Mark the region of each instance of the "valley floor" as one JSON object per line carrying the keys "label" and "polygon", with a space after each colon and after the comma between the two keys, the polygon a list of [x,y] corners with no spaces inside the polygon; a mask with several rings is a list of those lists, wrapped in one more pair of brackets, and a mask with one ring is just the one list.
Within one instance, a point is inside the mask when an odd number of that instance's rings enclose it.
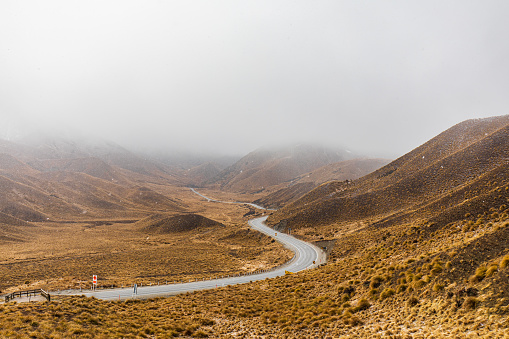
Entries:
{"label": "valley floor", "polygon": [[143,231],[144,223],[122,220],[100,220],[69,222],[54,222],[34,223],[34,227],[26,228],[23,240],[15,242],[10,241],[0,242],[0,293],[37,288],[48,290],[90,288],[92,275],[97,275],[99,287],[115,287],[164,283],[183,280],[209,278],[221,275],[243,274],[261,269],[268,269],[279,265],[289,260],[294,254],[268,237],[249,229],[246,220],[262,213],[255,212],[244,218],[252,209],[241,205],[209,203],[182,188],[183,198],[197,212],[221,223],[216,226],[206,227],[185,231],[158,233]]}
{"label": "valley floor", "polygon": [[[11,302],[0,305],[0,337],[15,338],[37,337],[58,338],[169,338],[177,336],[189,338],[439,338],[505,338],[509,336],[509,255],[505,239],[509,239],[509,210],[503,206],[479,217],[476,223],[469,218],[434,229],[432,224],[404,224],[378,229],[369,227],[369,223],[335,224],[323,227],[322,234],[338,234],[328,264],[318,268],[267,280],[164,298],[144,300],[106,301],[82,297],[62,297],[51,302],[37,302],[18,304]],[[140,240],[146,255],[152,247],[164,251],[163,236]],[[211,246],[198,233],[194,241],[201,246]],[[201,211],[209,216],[219,213],[215,204],[210,211]],[[303,229],[302,237],[314,238],[318,236]],[[239,237],[252,242],[245,230]],[[237,223],[232,210],[230,222]],[[182,241],[181,249],[191,242]],[[186,267],[186,272],[192,271],[193,267]],[[99,232],[101,225],[91,232]],[[110,225],[112,232],[118,226]],[[258,260],[247,255],[248,260]],[[197,261],[188,265],[198,266]],[[215,256],[216,261],[224,260]]]}

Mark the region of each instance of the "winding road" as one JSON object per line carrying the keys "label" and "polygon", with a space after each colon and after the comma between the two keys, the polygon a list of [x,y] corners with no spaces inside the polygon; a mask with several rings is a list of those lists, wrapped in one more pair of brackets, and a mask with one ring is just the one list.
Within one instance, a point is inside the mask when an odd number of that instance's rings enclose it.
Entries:
{"label": "winding road", "polygon": [[255,203],[239,202],[234,202],[222,201],[210,198],[200,193],[193,188],[190,188],[191,191],[196,194],[205,199],[209,202],[215,202],[229,204],[239,204],[251,206],[257,209],[273,211],[275,211],[275,209],[273,209],[265,208],[259,205],[253,204]]}
{"label": "winding road", "polygon": [[[295,253],[293,259],[283,265],[271,270],[258,272],[253,274],[238,276],[225,277],[217,279],[193,281],[192,282],[163,285],[138,287],[135,295],[133,287],[100,290],[87,292],[69,291],[54,292],[51,294],[66,295],[83,295],[105,300],[113,300],[137,298],[151,298],[159,296],[165,296],[200,290],[211,289],[224,286],[248,283],[254,281],[286,275],[286,271],[295,272],[315,267],[325,262],[326,257],[324,252],[316,246],[295,238],[287,234],[277,232],[263,224],[267,218],[266,216],[249,220],[248,222],[251,228],[272,237],[289,249]],[[228,203],[211,199],[199,193],[195,190],[191,189],[193,192],[210,201]],[[263,207],[253,204],[247,204],[260,209],[264,209]],[[240,204],[245,204],[247,203],[233,202]]]}

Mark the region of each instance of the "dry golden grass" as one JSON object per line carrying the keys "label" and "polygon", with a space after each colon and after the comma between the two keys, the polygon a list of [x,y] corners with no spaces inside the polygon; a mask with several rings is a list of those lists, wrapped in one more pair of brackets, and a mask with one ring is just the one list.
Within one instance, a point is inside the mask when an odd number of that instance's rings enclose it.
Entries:
{"label": "dry golden grass", "polygon": [[[474,229],[462,230],[467,221],[430,232],[427,226],[409,225],[378,230],[362,229],[339,238],[333,251],[330,263],[317,269],[268,280],[165,298],[116,302],[109,302],[80,297],[66,298],[49,303],[38,303],[19,305],[13,303],[0,306],[0,336],[71,337],[150,337],[163,338],[173,336],[223,338],[429,338],[504,338],[509,336],[509,272],[506,245],[499,247],[490,242],[493,237],[503,239],[509,235],[508,211],[483,215],[484,221]],[[475,274],[479,267],[487,267],[483,279],[474,283],[467,282],[469,276]],[[472,245],[479,250],[474,256],[466,257]],[[412,241],[420,239],[417,247]]]}
{"label": "dry golden grass", "polygon": [[241,216],[251,211],[246,206],[238,205],[208,203],[186,189],[170,188],[174,194],[177,189],[182,191],[181,199],[206,216],[223,224],[225,226],[204,227],[188,231],[160,234],[144,231],[142,224],[117,222],[114,220],[71,223],[39,223],[30,229],[29,235],[24,242],[8,242],[0,243],[0,289],[4,292],[15,290],[40,287],[51,290],[84,287],[90,287],[92,274],[98,275],[99,286],[127,286],[136,283],[146,285],[251,272],[257,269],[274,267],[283,263],[291,258],[292,253],[267,237],[248,229],[246,219]]}
{"label": "dry golden grass", "polygon": [[[11,303],[0,305],[0,337],[106,338],[169,337],[254,338],[504,338],[509,336],[509,226],[507,162],[495,167],[493,159],[507,154],[506,128],[486,138],[476,132],[465,132],[464,145],[445,148],[443,158],[437,158],[436,150],[454,140],[464,125],[460,125],[451,132],[441,135],[413,153],[406,165],[400,160],[400,168],[387,168],[375,174],[375,184],[365,179],[356,184],[342,182],[320,187],[306,198],[313,215],[323,215],[323,219],[299,219],[300,228],[291,226],[294,233],[308,240],[336,240],[328,264],[319,268],[274,279],[166,298],[109,302],[80,297],[64,298],[50,302],[18,305]],[[145,183],[152,193],[148,197],[140,190],[129,201],[137,201],[139,193],[146,198],[130,207],[129,215],[141,219],[156,213],[174,213],[170,211],[150,209],[150,201],[164,201],[163,196],[184,209],[177,212],[198,214],[223,224],[170,234],[144,233],[140,224],[114,222],[100,225],[96,223],[55,224],[39,223],[25,243],[10,243],[0,246],[3,267],[11,267],[2,279],[15,282],[10,287],[26,287],[23,282],[51,282],[52,286],[75,286],[78,279],[89,280],[93,270],[99,270],[100,283],[125,284],[134,282],[143,283],[171,280],[170,273],[182,278],[209,276],[251,270],[261,265],[272,266],[288,258],[280,246],[246,228],[246,220],[262,213],[245,206],[207,202],[186,189],[174,187],[161,182]],[[251,200],[257,197],[202,190],[205,195],[225,201]],[[459,180],[472,168],[479,174],[463,185]],[[334,203],[316,207],[311,204],[321,196]],[[477,155],[489,156],[480,168],[471,158]],[[460,152],[468,143],[475,145],[474,152]],[[341,209],[352,214],[340,219]],[[491,122],[490,129],[496,131],[497,125]],[[467,163],[468,167],[460,168],[459,163]],[[355,197],[360,189],[364,195]],[[341,194],[343,200],[333,197]]]}
{"label": "dry golden grass", "polygon": [[509,115],[488,119],[467,121],[453,127],[384,167],[353,182],[344,182],[334,181],[326,183],[274,213],[268,220],[269,224],[290,223],[293,230],[303,227],[317,227],[345,221],[354,222],[372,218],[380,228],[414,222],[419,218],[433,221],[440,224],[459,221],[468,213],[477,215],[491,208],[506,204],[509,191],[509,165],[506,158],[509,153]]}

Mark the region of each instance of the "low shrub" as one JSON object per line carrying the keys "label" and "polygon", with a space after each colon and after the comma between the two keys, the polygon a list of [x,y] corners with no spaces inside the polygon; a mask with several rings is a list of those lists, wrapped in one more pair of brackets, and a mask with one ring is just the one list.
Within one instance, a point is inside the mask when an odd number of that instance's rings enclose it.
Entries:
{"label": "low shrub", "polygon": [[433,287],[433,291],[435,292],[439,292],[443,290],[444,290],[444,285],[437,283],[435,283]]}
{"label": "low shrub", "polygon": [[402,284],[398,285],[398,286],[396,290],[397,293],[401,293],[406,291],[408,287],[409,286],[405,284]]}
{"label": "low shrub", "polygon": [[418,280],[413,283],[414,288],[418,289],[421,288],[426,285],[426,282],[422,280]]}
{"label": "low shrub", "polygon": [[434,275],[436,275],[442,272],[443,270],[443,269],[441,265],[437,263],[438,264],[435,264],[431,270],[431,274]]}
{"label": "low shrub", "polygon": [[489,266],[486,272],[486,277],[490,277],[491,276],[498,271],[498,266],[497,264],[493,264]]}
{"label": "low shrub", "polygon": [[504,268],[508,266],[509,266],[509,255],[507,255],[503,257],[500,263],[500,268]]}
{"label": "low shrub", "polygon": [[415,296],[411,296],[408,300],[407,304],[408,304],[409,307],[413,307],[417,305],[419,302],[419,301]]}
{"label": "low shrub", "polygon": [[381,284],[383,282],[383,278],[380,276],[376,276],[371,279],[370,288],[373,289],[378,288]]}
{"label": "low shrub", "polygon": [[390,297],[395,294],[395,293],[394,289],[390,288],[387,288],[383,290],[383,291],[380,295],[380,297],[382,300]]}
{"label": "low shrub", "polygon": [[474,297],[469,297],[464,301],[463,306],[465,309],[472,310],[478,307],[479,303],[480,303],[478,299]]}
{"label": "low shrub", "polygon": [[470,277],[469,280],[472,283],[476,283],[481,281],[486,277],[487,267],[485,266],[479,266],[476,270],[475,274]]}
{"label": "low shrub", "polygon": [[371,307],[371,305],[367,299],[363,298],[358,302],[358,303],[355,309],[356,311],[360,311],[365,310]]}
{"label": "low shrub", "polygon": [[358,318],[359,317],[353,316],[348,319],[348,324],[351,326],[358,326],[363,324],[363,322]]}

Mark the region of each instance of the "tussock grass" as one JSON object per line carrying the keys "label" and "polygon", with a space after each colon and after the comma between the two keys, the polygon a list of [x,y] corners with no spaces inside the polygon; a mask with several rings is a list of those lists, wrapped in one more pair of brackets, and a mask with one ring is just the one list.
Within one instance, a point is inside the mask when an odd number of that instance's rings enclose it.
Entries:
{"label": "tussock grass", "polygon": [[[43,288],[48,290],[91,288],[91,275],[98,275],[98,287],[114,287],[129,286],[135,283],[139,285],[161,284],[245,273],[277,266],[289,260],[294,254],[268,237],[249,229],[246,225],[246,219],[241,216],[251,209],[242,205],[208,204],[187,189],[180,194],[188,206],[211,221],[207,224],[198,220],[197,227],[191,226],[196,218],[188,219],[189,230],[173,227],[178,231],[161,234],[145,229],[152,219],[156,225],[163,217],[144,218],[141,223],[124,223],[120,220],[59,223],[38,223],[31,231],[31,238],[24,242],[0,242],[0,266],[8,269],[0,269],[0,291],[5,292],[35,288]],[[168,219],[178,224],[181,218]],[[157,216],[172,216],[170,212]]]}
{"label": "tussock grass", "polygon": [[[167,298],[148,300],[130,300],[122,302],[108,302],[82,297],[74,297],[56,302],[25,305],[6,304],[0,307],[0,317],[3,325],[0,336],[16,332],[28,335],[61,337],[78,336],[157,337],[182,336],[219,338],[256,336],[297,338],[310,337],[341,337],[370,338],[379,335],[448,338],[460,337],[469,330],[481,337],[502,337],[508,334],[509,299],[499,296],[500,290],[506,290],[508,269],[501,264],[506,255],[502,251],[487,262],[480,259],[477,266],[463,261],[465,253],[472,253],[468,246],[492,235],[500,237],[502,229],[496,230],[497,221],[493,226],[475,235],[468,232],[469,242],[454,241],[456,233],[446,229],[434,234],[434,252],[425,247],[412,251],[402,241],[387,255],[387,243],[373,240],[372,245],[356,247],[351,254],[318,269],[244,285],[226,287]],[[472,285],[464,283],[480,267],[494,267],[496,262],[499,268]],[[438,264],[444,266],[443,262],[451,262],[451,266],[436,274],[430,273]],[[370,284],[374,281],[379,285],[374,290]],[[485,257],[485,252],[479,252],[479,259]],[[365,234],[360,234],[358,238],[367,239]],[[399,236],[393,229],[394,238]]]}

